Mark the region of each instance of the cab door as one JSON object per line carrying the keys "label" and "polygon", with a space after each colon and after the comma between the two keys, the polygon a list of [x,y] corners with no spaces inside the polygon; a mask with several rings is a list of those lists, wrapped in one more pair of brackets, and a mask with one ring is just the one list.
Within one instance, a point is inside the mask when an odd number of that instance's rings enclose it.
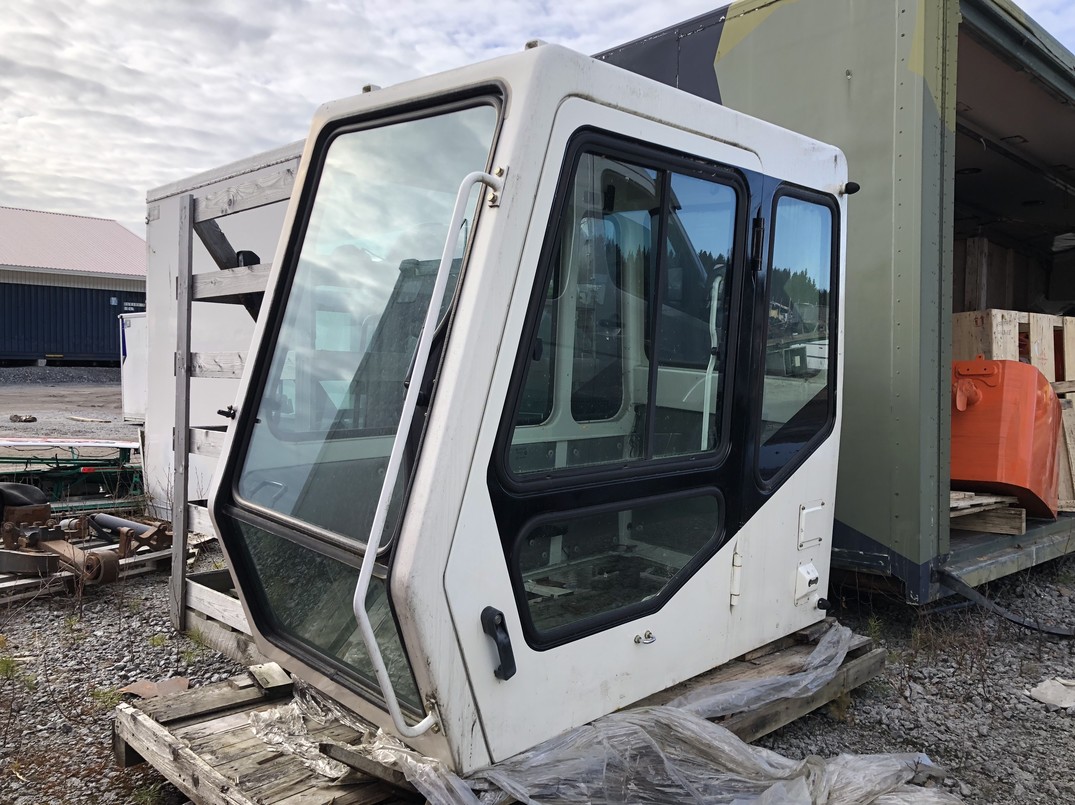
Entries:
{"label": "cab door", "polygon": [[730,542],[742,520],[743,487],[757,485],[751,465],[755,428],[750,399],[751,333],[759,307],[750,228],[759,210],[764,178],[756,153],[580,99],[569,99],[559,108],[548,155],[535,208],[444,580],[445,588],[487,746],[494,761],[707,670],[727,658],[719,639],[721,606],[728,606]]}

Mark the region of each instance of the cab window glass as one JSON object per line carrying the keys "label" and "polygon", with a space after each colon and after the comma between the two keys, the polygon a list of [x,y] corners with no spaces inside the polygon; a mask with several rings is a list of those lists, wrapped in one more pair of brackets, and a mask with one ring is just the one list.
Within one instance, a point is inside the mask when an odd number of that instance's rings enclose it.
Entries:
{"label": "cab window glass", "polygon": [[718,447],[723,397],[723,363],[727,348],[728,264],[733,248],[739,196],[729,184],[598,153],[582,153],[566,188],[567,197],[555,233],[542,308],[534,337],[525,354],[523,392],[515,414],[508,464],[513,474],[524,475],[561,469],[636,463],[650,459],[707,452]]}
{"label": "cab window glass", "polygon": [[831,284],[833,273],[833,212],[829,206],[791,196],[780,196],[777,202],[773,227],[765,361],[765,376],[762,402],[759,471],[763,479],[770,479],[794,459],[813,438],[827,427],[831,416],[832,365],[830,350],[835,309],[830,309]]}

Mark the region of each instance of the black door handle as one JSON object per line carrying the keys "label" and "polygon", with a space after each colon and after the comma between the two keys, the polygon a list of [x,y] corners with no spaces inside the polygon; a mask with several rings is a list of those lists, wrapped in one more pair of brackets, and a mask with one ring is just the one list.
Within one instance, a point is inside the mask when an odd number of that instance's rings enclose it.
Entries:
{"label": "black door handle", "polygon": [[500,664],[494,671],[494,675],[501,680],[507,680],[514,676],[517,669],[509,635],[505,625],[503,613],[491,606],[487,606],[481,613],[481,623],[484,632],[492,638],[496,646]]}

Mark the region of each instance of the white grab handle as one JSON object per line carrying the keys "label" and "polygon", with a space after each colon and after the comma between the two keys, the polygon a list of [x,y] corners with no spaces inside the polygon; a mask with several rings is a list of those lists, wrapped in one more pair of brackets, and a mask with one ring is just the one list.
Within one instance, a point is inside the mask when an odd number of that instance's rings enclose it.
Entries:
{"label": "white grab handle", "polygon": [[426,732],[436,723],[436,716],[431,711],[413,727],[407,724],[401,711],[365,605],[365,601],[382,539],[389,506],[398,475],[411,422],[428,362],[434,330],[436,326],[471,188],[476,184],[486,184],[498,193],[503,189],[503,179],[484,172],[472,172],[463,179],[457,193],[452,219],[445,242],[427,312],[414,358],[401,415],[362,561],[353,599],[353,611],[387,708],[400,735],[404,737],[416,737]]}

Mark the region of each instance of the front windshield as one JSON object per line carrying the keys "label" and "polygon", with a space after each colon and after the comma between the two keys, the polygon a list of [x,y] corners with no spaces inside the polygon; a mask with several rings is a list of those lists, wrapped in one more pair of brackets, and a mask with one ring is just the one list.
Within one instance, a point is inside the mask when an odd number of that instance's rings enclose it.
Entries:
{"label": "front windshield", "polygon": [[[250,440],[238,474],[237,495],[251,505],[362,543],[368,536],[389,455],[399,426],[409,369],[418,342],[461,180],[470,172],[486,169],[497,120],[494,106],[480,105],[374,128],[341,133],[328,147]],[[468,218],[462,226],[445,300],[450,300],[479,195],[475,188]],[[412,461],[405,461],[384,533],[392,534]]]}

